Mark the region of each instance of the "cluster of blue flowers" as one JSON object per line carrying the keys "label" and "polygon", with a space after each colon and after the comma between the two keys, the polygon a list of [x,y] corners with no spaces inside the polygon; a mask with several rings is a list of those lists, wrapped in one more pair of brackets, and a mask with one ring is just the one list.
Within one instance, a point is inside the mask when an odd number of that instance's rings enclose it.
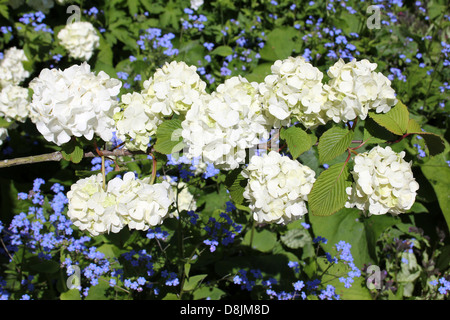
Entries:
{"label": "cluster of blue flowers", "polygon": [[[87,264],[83,271],[84,278],[92,285],[96,285],[100,276],[106,273],[109,269],[109,261],[100,253],[96,251],[96,247],[89,245],[91,238],[84,236],[75,238],[71,222],[64,213],[68,201],[64,191],[64,187],[58,183],[54,183],[50,188],[54,195],[51,199],[43,193],[42,189],[45,184],[44,179],[38,178],[34,180],[32,191],[28,193],[18,193],[18,199],[25,201],[31,201],[32,205],[29,208],[27,213],[22,212],[14,216],[8,228],[4,228],[0,231],[5,244],[5,249],[0,251],[1,254],[11,257],[10,263],[15,261],[15,254],[22,249],[44,261],[51,261],[60,260],[60,256],[65,258],[60,263],[61,268],[67,267],[68,277],[74,273],[72,266],[77,265],[82,261]],[[28,279],[21,279],[22,284],[27,285],[29,293],[27,299],[32,297],[34,287],[32,281],[39,281],[38,276],[29,275]],[[2,288],[3,298],[10,298],[6,289]],[[89,288],[80,288],[86,296]]]}
{"label": "cluster of blue flowers", "polygon": [[343,241],[339,241],[335,246],[338,251],[339,255],[337,258],[338,259],[347,265],[350,269],[346,277],[343,276],[339,278],[339,281],[343,283],[346,288],[350,288],[354,282],[354,278],[357,278],[361,276],[361,272],[354,263],[352,255],[350,250],[352,245]]}
{"label": "cluster of blue flowers", "polygon": [[52,34],[54,33],[52,29],[44,23],[43,22],[44,18],[46,17],[44,13],[40,11],[35,12],[25,13],[20,19],[19,17],[19,21],[26,25],[30,25],[35,28],[33,29],[36,31],[41,31],[48,32]]}
{"label": "cluster of blue flowers", "polygon": [[[150,282],[150,278],[155,275],[154,262],[152,256],[145,249],[137,250],[131,250],[121,255],[129,264],[134,271],[132,274],[137,274],[137,276],[132,277],[124,278],[122,269],[120,272],[116,272],[117,280],[110,281],[110,286],[115,286],[119,281],[123,281],[125,288],[138,292],[142,292],[145,288],[155,295],[159,295],[159,290],[151,280]],[[149,234],[155,232],[149,231],[148,235]]]}
{"label": "cluster of blue flowers", "polygon": [[[37,177],[34,181],[32,190],[27,193],[18,193],[19,200],[32,202],[27,213],[22,212],[14,216],[8,228],[0,220],[0,236],[5,246],[0,246],[0,255],[7,258],[11,264],[20,258],[22,250],[26,250],[27,254],[38,258],[42,261],[55,262],[66,273],[67,277],[78,276],[81,280],[76,287],[84,297],[88,297],[90,288],[98,285],[101,279],[108,279],[111,287],[119,287],[123,291],[133,291],[140,292],[145,288],[156,295],[160,292],[150,278],[155,275],[152,258],[144,249],[137,251],[131,250],[120,255],[134,269],[133,274],[138,270],[143,271],[136,277],[128,277],[117,258],[108,257],[95,246],[89,236],[79,236],[73,227],[72,222],[66,217],[65,213],[68,201],[64,192],[65,188],[60,183],[55,183],[50,187],[51,195],[43,192],[46,182],[42,179]],[[30,273],[20,279],[23,289],[28,292],[19,297],[15,294],[14,299],[34,299],[35,288],[35,284],[47,281],[41,278],[39,273],[35,274]],[[169,234],[158,227],[147,231],[146,238],[155,239],[166,241]],[[0,299],[5,300],[12,298],[7,281],[0,276]],[[179,282],[175,274],[170,272],[162,271],[164,279],[163,285],[176,286]],[[77,267],[80,272],[76,274]]]}
{"label": "cluster of blue flowers", "polygon": [[[252,291],[258,285],[265,288],[265,292],[270,299],[283,300],[287,300],[300,299],[305,300],[313,296],[321,300],[339,300],[342,298],[336,292],[336,288],[330,284],[321,286],[322,282],[321,278],[316,278],[305,280],[298,280],[292,283],[292,291],[283,290],[277,291],[275,287],[279,285],[279,281],[271,276],[269,279],[264,279],[261,270],[257,269],[251,269],[248,271],[244,269],[240,269],[233,278],[233,283],[240,286],[241,290]],[[339,278],[339,281],[343,283],[345,288],[350,288],[355,278],[361,277],[361,271],[355,266],[351,252],[351,245],[344,241],[340,241],[335,245],[338,255],[332,258],[330,254],[326,254],[329,264],[336,264],[341,263],[346,265],[350,270],[346,275]],[[301,277],[301,264],[297,261],[289,261],[288,266],[294,273],[297,277]],[[314,244],[326,243],[328,239],[318,236],[313,241]]]}
{"label": "cluster of blue flowers", "polygon": [[151,50],[155,50],[162,47],[163,54],[169,57],[176,56],[179,52],[179,50],[173,47],[172,41],[176,36],[172,33],[162,34],[162,30],[158,28],[148,28],[139,38],[137,42],[138,45],[141,50],[145,50],[149,49]]}
{"label": "cluster of blue flowers", "polygon": [[[210,217],[207,223],[203,228],[207,233],[208,238],[202,242],[208,246],[209,246],[210,252],[214,252],[219,244],[220,243],[225,246],[226,246],[234,242],[235,237],[243,230],[243,226],[234,222],[229,213],[233,211],[235,207],[231,202],[227,202],[225,212],[220,213],[219,218]],[[197,222],[198,218],[194,213],[190,213],[191,218],[191,222]]]}
{"label": "cluster of blue flowers", "polygon": [[429,283],[433,286],[437,286],[439,294],[445,295],[450,294],[450,281],[444,277],[442,277],[437,280],[430,281]]}
{"label": "cluster of blue flowers", "polygon": [[187,20],[183,20],[182,25],[183,29],[188,30],[193,28],[199,31],[203,31],[205,27],[204,22],[208,21],[207,20],[207,17],[201,14],[194,14],[193,10],[189,8],[184,8],[184,13],[188,15],[188,16]]}
{"label": "cluster of blue flowers", "polygon": [[[200,158],[189,159],[183,155],[174,157],[176,156],[168,153],[166,165],[173,166],[177,166],[180,173],[180,177],[187,180],[190,177],[194,176],[196,171],[199,170]],[[206,163],[206,167],[204,171],[201,175],[205,179],[213,177],[220,173],[219,169],[215,168],[214,164],[210,163]]]}

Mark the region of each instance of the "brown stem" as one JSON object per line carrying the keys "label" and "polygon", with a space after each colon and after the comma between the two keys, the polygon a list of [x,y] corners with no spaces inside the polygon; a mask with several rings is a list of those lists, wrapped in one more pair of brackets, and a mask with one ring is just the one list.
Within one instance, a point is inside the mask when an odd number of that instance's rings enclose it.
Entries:
{"label": "brown stem", "polygon": [[[63,158],[61,152],[57,151],[51,153],[31,156],[2,160],[0,162],[0,168],[10,167],[20,165],[31,164],[43,162],[54,161],[61,161]],[[124,149],[117,149],[112,151],[104,150],[100,152],[105,156],[129,156],[139,154],[146,154],[145,152],[139,151],[131,151]],[[95,152],[86,152],[83,157],[86,158],[98,157],[99,155]]]}

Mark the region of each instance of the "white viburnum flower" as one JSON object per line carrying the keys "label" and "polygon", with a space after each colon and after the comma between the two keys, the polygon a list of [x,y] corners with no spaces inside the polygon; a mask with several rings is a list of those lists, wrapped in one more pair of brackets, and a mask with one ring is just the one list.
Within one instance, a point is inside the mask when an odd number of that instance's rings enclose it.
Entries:
{"label": "white viburnum flower", "polygon": [[150,228],[161,224],[167,217],[172,217],[171,210],[174,200],[174,196],[172,186],[167,181],[163,181],[160,183],[150,184],[145,181],[143,181],[135,193],[135,197],[127,203],[127,208],[129,215],[129,220],[128,225],[131,229],[144,230],[144,231]]}
{"label": "white viburnum flower", "polygon": [[30,76],[30,72],[24,69],[23,62],[29,61],[25,54],[24,50],[15,47],[11,47],[5,51],[4,56],[0,63],[0,86],[3,88],[9,85],[18,85]]}
{"label": "white viburnum flower", "polygon": [[93,236],[111,232],[116,233],[120,231],[125,224],[123,218],[118,215],[115,209],[116,203],[116,197],[112,194],[108,194],[103,188],[103,175],[100,173],[83,179],[78,180],[75,184],[73,184],[67,194],[68,202],[68,209],[67,214],[73,224],[83,231],[87,231]]}
{"label": "white viburnum flower", "polygon": [[103,177],[101,173],[80,180],[75,183],[67,194],[69,202],[67,214],[75,226],[81,230],[85,230],[94,236],[110,232],[117,233],[127,225],[130,229],[145,230],[151,227],[161,224],[164,219],[171,216],[169,211],[174,199],[170,184],[166,182],[153,184],[149,183],[150,178],[137,179],[133,172],[126,172],[122,178],[117,176],[108,182],[104,190],[103,185]]}
{"label": "white viburnum flower", "polygon": [[164,219],[171,216],[169,210],[174,200],[173,193],[168,182],[150,184],[150,177],[142,179],[137,179],[134,173],[128,172],[123,176],[123,180],[116,178],[108,182],[107,192],[115,196],[117,205],[116,206],[117,214],[122,217],[130,229],[142,230],[146,230],[153,226],[160,225]]}
{"label": "white viburnum flower", "polygon": [[312,128],[325,123],[329,120],[325,115],[324,107],[327,97],[322,85],[323,74],[319,69],[313,66],[302,57],[298,56],[276,61],[271,67],[272,73],[265,78],[264,82],[261,83],[259,89],[261,93],[263,105],[267,113],[271,116],[275,127],[280,127],[290,124],[291,116],[297,119],[308,128]]}
{"label": "white viburnum flower", "polygon": [[370,110],[374,110],[378,113],[387,113],[397,102],[394,91],[391,86],[391,81],[380,72],[374,72],[378,64],[372,63],[365,59],[358,61],[354,58],[351,62],[346,63],[340,58],[328,71],[330,80],[325,87],[327,92],[328,98],[326,106],[326,115],[336,123],[353,120],[357,117],[364,120]]}
{"label": "white viburnum flower", "polygon": [[162,68],[158,68],[152,77],[144,82],[144,90],[141,92],[149,102],[149,106],[152,113],[164,116],[170,116],[174,114],[179,114],[183,115],[190,109],[192,104],[198,100],[205,94],[206,83],[199,77],[196,66],[189,66],[184,62],[173,61],[170,63],[166,62]]}
{"label": "white viburnum flower", "polygon": [[155,134],[158,127],[163,121],[161,114],[152,112],[147,100],[145,96],[137,92],[123,94],[121,98],[122,101],[121,106],[122,108],[120,112],[115,113],[114,118],[117,128],[117,135],[120,140],[125,141],[125,146],[130,150],[137,150],[146,151],[151,137]]}
{"label": "white viburnum flower", "polygon": [[187,113],[182,125],[183,129],[182,136],[188,148],[188,158],[193,159],[199,157],[205,162],[210,163],[220,169],[229,170],[237,168],[240,164],[245,163],[246,149],[256,146],[261,139],[267,139],[269,135],[270,123],[264,115],[260,100],[257,83],[249,83],[245,78],[238,76],[228,79],[217,87],[216,91],[209,95],[204,95],[202,99],[197,101]]}
{"label": "white viburnum flower", "polygon": [[249,166],[242,171],[242,175],[249,180],[242,196],[249,201],[249,206],[252,211],[254,219],[260,223],[270,223],[285,224],[300,218],[307,213],[306,201],[315,181],[315,173],[312,169],[274,151],[268,153],[261,156],[253,156],[250,160]]}
{"label": "white viburnum flower", "polygon": [[25,121],[29,115],[30,103],[31,102],[28,95],[28,89],[20,86],[14,85],[9,85],[0,90],[0,116],[4,117],[7,121],[12,122],[17,121],[21,122],[25,122]]}
{"label": "white viburnum flower", "polygon": [[115,130],[115,123],[112,116],[119,110],[117,98],[122,84],[120,80],[111,78],[101,70],[97,75],[90,71],[90,66],[85,62],[80,65],[75,65],[62,71],[58,69],[43,69],[39,76],[30,82],[30,87],[33,91],[30,113],[31,119],[35,121],[36,127],[46,140],[61,145],[70,141],[72,136],[79,137],[83,136],[90,141],[95,134],[105,141],[110,141]]}
{"label": "white viburnum flower", "polygon": [[77,21],[72,23],[68,24],[59,32],[57,36],[60,41],[62,46],[69,52],[69,56],[80,60],[87,61],[91,58],[93,54],[95,49],[99,47],[99,41],[100,39],[95,28],[90,22],[81,21]]}
{"label": "white viburnum flower", "polygon": [[203,6],[204,1],[202,0],[190,0],[190,7],[194,10],[198,10],[198,9],[202,4]]}
{"label": "white viburnum flower", "polygon": [[418,184],[415,180],[411,168],[411,163],[404,161],[405,152],[396,153],[388,146],[385,148],[378,146],[365,153],[358,154],[355,158],[355,164],[352,173],[354,181],[353,185],[346,190],[349,197],[346,207],[356,207],[361,210],[368,211],[368,215],[377,215],[389,213],[396,215],[405,212],[410,209],[415,201],[416,192],[419,188]]}

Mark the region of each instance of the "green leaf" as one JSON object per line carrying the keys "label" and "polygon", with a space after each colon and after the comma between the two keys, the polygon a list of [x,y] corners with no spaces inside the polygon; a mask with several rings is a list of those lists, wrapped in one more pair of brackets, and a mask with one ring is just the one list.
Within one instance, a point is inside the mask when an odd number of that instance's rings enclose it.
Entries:
{"label": "green leaf", "polygon": [[227,46],[220,46],[211,51],[211,55],[217,55],[225,57],[233,54],[233,50],[231,47]]}
{"label": "green leaf", "polygon": [[194,300],[207,299],[207,298],[211,300],[219,300],[224,296],[227,294],[222,290],[216,287],[203,287],[196,290],[193,294],[193,298]]}
{"label": "green leaf", "polygon": [[385,128],[381,126],[377,123],[371,118],[368,116],[364,122],[364,126],[363,141],[366,141],[366,144],[379,144],[398,139],[397,136],[392,133]]}
{"label": "green leaf", "polygon": [[391,132],[397,135],[403,135],[407,131],[409,120],[409,112],[407,108],[403,103],[399,101],[391,110],[384,114],[382,113],[369,112],[369,116],[376,122]]}
{"label": "green leaf", "polygon": [[[7,1],[5,5],[5,3],[1,3],[0,6],[0,13],[5,19],[9,19],[9,13],[7,3]],[[3,2],[5,2],[4,0]]]}
{"label": "green leaf", "polygon": [[201,275],[197,275],[189,277],[184,284],[183,289],[185,291],[191,291],[195,289],[203,279],[207,277],[207,274],[203,274]]}
{"label": "green leaf", "polygon": [[104,244],[100,246],[97,250],[97,251],[102,253],[105,254],[106,257],[111,258],[117,258],[119,257],[121,253],[119,248],[115,245],[114,244],[104,243]]}
{"label": "green leaf", "polygon": [[407,133],[417,133],[422,131],[421,128],[420,124],[419,124],[413,119],[409,119],[407,127]]}
{"label": "green leaf", "polygon": [[76,140],[77,139],[72,139],[72,140],[62,146],[61,153],[62,156],[65,160],[70,161],[74,163],[79,163],[83,159],[84,153],[83,149],[80,145]]}
{"label": "green leaf", "polygon": [[182,130],[181,121],[178,119],[171,119],[163,122],[158,128],[156,134],[156,142],[154,146],[155,150],[163,154],[171,154],[180,151],[184,146],[183,140],[181,134]]}
{"label": "green leaf", "polygon": [[141,1],[137,0],[127,0],[127,5],[129,9],[130,15],[133,16],[138,13],[139,3]]}
{"label": "green leaf", "polygon": [[407,130],[407,134],[415,134],[419,135],[424,139],[427,146],[427,151],[430,156],[434,156],[441,153],[445,150],[445,143],[444,139],[440,136],[434,133],[428,132],[424,132],[419,124],[413,119],[409,119]]}
{"label": "green leaf", "polygon": [[284,28],[277,28],[273,30],[267,34],[267,40],[265,45],[260,51],[261,59],[269,61],[274,61],[280,59],[285,59],[292,55],[292,53],[294,50],[299,52],[301,47],[301,41],[295,41],[295,39],[299,34],[295,28],[291,27],[286,27]]}
{"label": "green leaf", "polygon": [[167,293],[162,300],[179,300],[179,298],[176,294],[172,293]]}
{"label": "green leaf", "polygon": [[364,264],[376,263],[376,256],[371,255],[376,249],[376,241],[383,230],[394,223],[395,218],[385,215],[382,216],[370,217],[370,223],[362,220],[362,215],[359,210],[351,208],[343,208],[333,215],[328,217],[310,215],[309,218],[314,235],[323,237],[327,239],[327,243],[320,243],[323,250],[333,255],[336,251],[335,246],[339,241],[345,241],[351,245],[351,251],[355,264],[358,268],[362,268]]}
{"label": "green leaf", "polygon": [[110,287],[108,279],[104,277],[100,277],[97,285],[93,286],[90,287],[88,295],[85,300],[108,300],[107,293],[107,291]]}
{"label": "green leaf", "polygon": [[422,136],[425,141],[426,146],[427,144],[427,149],[428,153],[430,156],[434,156],[441,153],[445,150],[445,143],[442,137],[439,136],[433,133],[425,132],[416,133],[421,136]]}
{"label": "green leaf", "polygon": [[234,203],[239,205],[243,203],[244,201],[243,193],[247,184],[247,179],[243,177],[241,173],[242,169],[241,170],[240,168],[229,171],[225,179],[225,184]]}
{"label": "green leaf", "polygon": [[301,154],[305,152],[311,148],[311,140],[309,135],[305,131],[297,127],[293,126],[286,129],[282,129],[280,133],[280,138],[286,141],[289,151],[294,159],[298,158]]}
{"label": "green leaf", "polygon": [[251,245],[252,249],[254,249],[263,252],[270,252],[274,248],[277,243],[277,239],[276,234],[265,229],[259,230],[261,231],[255,230],[249,230],[244,237],[243,245]]}
{"label": "green leaf", "polygon": [[252,72],[246,75],[246,79],[250,82],[263,82],[266,76],[270,74],[271,73],[271,69],[272,63],[266,62],[267,63],[262,63],[258,64],[255,68],[252,69]]}
{"label": "green leaf", "polygon": [[330,161],[334,159],[340,155],[345,152],[350,145],[354,136],[354,131],[338,127],[333,127],[328,130],[320,137],[318,146],[319,156],[319,160],[322,164]]}
{"label": "green leaf", "polygon": [[10,122],[3,118],[0,118],[0,128],[8,128],[15,122]]}
{"label": "green leaf", "polygon": [[450,202],[449,191],[450,173],[450,169],[445,160],[443,154],[432,158],[421,166],[421,170],[424,175],[428,180],[432,186],[434,190],[440,207],[447,223],[448,228],[450,231]]}
{"label": "green leaf", "polygon": [[347,165],[348,164],[338,163],[333,165],[321,173],[315,182],[309,195],[308,200],[310,211],[313,215],[324,216],[328,216],[333,214],[342,208],[343,208],[348,198],[346,191],[347,187],[351,186],[351,182],[346,180],[349,175]]}
{"label": "green leaf", "polygon": [[65,292],[61,293],[60,298],[60,300],[81,300],[80,291],[77,289],[71,289]]}
{"label": "green leaf", "polygon": [[303,248],[306,244],[311,243],[312,240],[310,235],[307,230],[303,229],[290,229],[292,230],[288,230],[285,234],[280,237],[281,242],[284,244],[289,248],[294,249]]}

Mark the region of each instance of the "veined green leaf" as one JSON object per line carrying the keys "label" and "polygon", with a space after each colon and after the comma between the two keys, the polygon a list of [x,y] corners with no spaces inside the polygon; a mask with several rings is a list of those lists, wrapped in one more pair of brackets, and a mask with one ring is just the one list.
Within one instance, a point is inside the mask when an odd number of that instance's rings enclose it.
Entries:
{"label": "veined green leaf", "polygon": [[347,165],[343,163],[338,163],[333,165],[321,173],[315,182],[311,191],[308,196],[308,200],[310,211],[313,215],[324,216],[328,216],[333,214],[342,208],[343,208],[348,198],[346,191],[347,187],[351,186],[351,182],[346,180],[349,174]]}
{"label": "veined green leaf", "polygon": [[450,169],[446,163],[443,154],[438,156],[434,157],[421,166],[421,170],[424,175],[428,180],[432,186],[434,190],[440,207],[442,211],[448,227],[450,231],[450,198],[449,194],[448,189],[450,178]]}
{"label": "veined green leaf", "polygon": [[65,160],[70,161],[74,163],[79,163],[83,159],[84,153],[83,149],[82,148],[79,144],[79,143],[74,140],[71,140],[71,141],[63,145],[61,151],[62,156]]}
{"label": "veined green leaf", "polygon": [[397,135],[402,135],[407,132],[408,125],[409,121],[409,112],[407,108],[403,103],[399,101],[391,110],[384,114],[382,113],[369,112],[369,116],[376,122],[391,132]]}
{"label": "veined green leaf", "polygon": [[211,51],[211,55],[217,55],[225,57],[233,54],[233,51],[231,47],[227,46],[220,46]]}
{"label": "veined green leaf", "polygon": [[173,119],[163,122],[158,128],[156,134],[156,142],[154,146],[156,151],[165,154],[171,154],[180,151],[184,146],[183,140],[181,134],[182,131],[181,122],[179,119]]}
{"label": "veined green leaf", "polygon": [[433,156],[443,152],[445,148],[445,143],[442,137],[430,132],[426,132],[422,131],[421,126],[413,119],[409,119],[407,130],[407,134],[415,134],[419,135],[424,139],[427,146],[427,151],[430,156]]}
{"label": "veined green leaf", "polygon": [[297,127],[293,126],[286,129],[282,129],[280,133],[280,138],[286,141],[288,147],[291,154],[294,159],[298,158],[301,154],[305,152],[311,148],[311,139],[309,135],[305,131]]}
{"label": "veined green leaf", "polygon": [[241,173],[242,170],[238,168],[239,169],[232,170],[228,172],[226,177],[225,180],[225,184],[229,192],[232,199],[235,203],[236,204],[242,204],[244,201],[243,193],[247,184],[247,179],[242,176]]}
{"label": "veined green leaf", "polygon": [[80,290],[79,290],[75,288],[73,289],[71,289],[65,292],[61,293],[60,298],[62,300],[81,300]]}
{"label": "veined green leaf", "polygon": [[334,159],[340,155],[345,152],[351,143],[354,136],[354,131],[338,127],[334,127],[326,131],[320,138],[318,146],[319,156],[319,160],[322,164],[330,161]]}
{"label": "veined green leaf", "polygon": [[207,274],[200,274],[202,275],[197,275],[189,277],[184,284],[183,290],[186,291],[190,291],[194,290],[203,279],[206,278]]}
{"label": "veined green leaf", "polygon": [[304,228],[300,229],[296,228],[298,229],[293,229],[289,230],[283,235],[279,239],[288,247],[292,249],[294,249],[303,248],[304,246],[312,241],[311,237],[307,230],[303,229]]}

